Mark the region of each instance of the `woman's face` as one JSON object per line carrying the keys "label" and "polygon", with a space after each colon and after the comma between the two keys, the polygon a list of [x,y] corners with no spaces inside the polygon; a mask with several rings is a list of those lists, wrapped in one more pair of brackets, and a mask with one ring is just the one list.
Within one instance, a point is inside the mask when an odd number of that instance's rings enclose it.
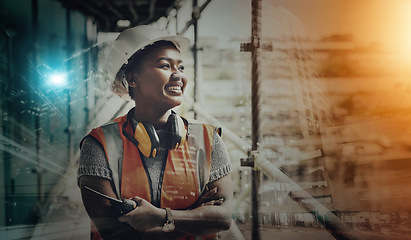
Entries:
{"label": "woman's face", "polygon": [[167,110],[179,106],[182,102],[183,95],[187,82],[183,72],[184,72],[184,67],[180,52],[174,46],[164,45],[152,50],[141,62],[140,68],[133,73],[136,85],[134,88],[134,93],[136,104],[142,104],[147,107],[148,106],[163,110]]}

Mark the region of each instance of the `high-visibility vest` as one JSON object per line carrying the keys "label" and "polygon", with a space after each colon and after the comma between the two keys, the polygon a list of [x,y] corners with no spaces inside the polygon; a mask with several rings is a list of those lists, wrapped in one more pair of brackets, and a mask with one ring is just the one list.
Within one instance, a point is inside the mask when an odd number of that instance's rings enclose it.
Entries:
{"label": "high-visibility vest", "polygon": [[[187,209],[194,205],[207,185],[210,174],[211,158],[213,139],[215,133],[221,134],[221,129],[210,125],[196,122],[186,121],[186,126],[188,138],[177,150],[169,150],[166,163],[163,169],[159,184],[160,206],[156,206],[163,208],[167,207],[173,209]],[[137,196],[143,198],[149,202],[152,202],[153,195],[148,171],[144,163],[141,159],[140,153],[133,139],[129,139],[134,135],[130,117],[126,115],[111,121],[103,126],[94,129],[88,134],[100,142],[104,149],[112,174],[116,195],[120,198],[130,198]],[[216,233],[211,236],[203,237],[199,239],[216,239]],[[92,235],[93,239],[102,239],[95,231]],[[180,239],[188,240],[191,239],[197,239],[193,236],[186,236]]]}

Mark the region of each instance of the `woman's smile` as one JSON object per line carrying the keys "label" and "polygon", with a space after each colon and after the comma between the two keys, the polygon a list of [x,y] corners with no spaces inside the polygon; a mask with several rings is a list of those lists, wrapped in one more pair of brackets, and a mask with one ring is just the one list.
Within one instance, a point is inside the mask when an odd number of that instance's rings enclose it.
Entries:
{"label": "woman's smile", "polygon": [[174,95],[182,95],[183,93],[183,83],[181,82],[177,82],[175,83],[167,84],[165,88],[166,92],[167,92]]}

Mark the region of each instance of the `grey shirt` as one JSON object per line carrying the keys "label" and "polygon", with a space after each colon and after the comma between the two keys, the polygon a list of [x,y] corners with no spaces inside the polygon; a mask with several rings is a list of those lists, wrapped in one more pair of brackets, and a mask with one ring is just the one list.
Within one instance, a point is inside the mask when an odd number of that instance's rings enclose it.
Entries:
{"label": "grey shirt", "polygon": [[[83,142],[80,157],[78,169],[78,178],[84,175],[101,177],[112,181],[112,176],[104,149],[98,141],[88,136]],[[214,134],[213,141],[213,149],[211,155],[211,168],[209,182],[215,181],[225,176],[231,172],[232,168],[228,153],[221,138],[218,134]],[[154,200],[152,204],[158,205],[160,200],[157,191],[159,189],[159,185],[163,162],[166,161],[168,151],[165,147],[160,147],[160,150],[155,158],[151,158],[149,159],[143,156],[142,160],[147,167],[151,180]],[[161,141],[166,137],[165,132],[161,130],[157,130],[158,135],[161,143],[166,141]]]}

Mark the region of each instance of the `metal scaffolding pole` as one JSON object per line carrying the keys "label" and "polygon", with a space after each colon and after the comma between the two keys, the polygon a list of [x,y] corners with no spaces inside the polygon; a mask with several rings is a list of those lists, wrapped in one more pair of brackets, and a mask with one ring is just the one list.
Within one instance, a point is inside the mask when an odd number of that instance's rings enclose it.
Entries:
{"label": "metal scaffolding pole", "polygon": [[[72,36],[71,14],[71,10],[70,8],[66,8],[66,45],[67,61],[66,66],[68,78],[68,80],[71,84],[71,59],[73,53]],[[67,138],[68,144],[68,161],[71,161],[73,157],[73,151],[74,153],[73,144],[73,130],[71,124],[72,124],[71,119],[71,95],[70,91],[71,89],[70,85],[69,85],[66,92],[67,96],[67,124],[68,124],[67,128],[68,140]]]}
{"label": "metal scaffolding pole", "polygon": [[251,43],[246,43],[241,46],[242,51],[250,51],[252,59],[252,75],[251,79],[252,83],[252,149],[246,162],[242,161],[242,166],[248,166],[252,167],[252,177],[251,181],[252,195],[252,240],[261,240],[260,228],[259,205],[260,204],[259,191],[261,174],[259,169],[254,164],[256,153],[259,149],[259,145],[261,138],[261,128],[260,130],[261,121],[260,104],[261,106],[260,93],[260,74],[259,63],[260,53],[261,17],[261,0],[252,0],[251,4],[252,12],[252,20],[251,24],[252,28],[251,33]]}
{"label": "metal scaffolding pole", "polygon": [[[40,140],[41,136],[40,117],[40,111],[42,110],[37,110],[35,117],[35,128],[36,150],[36,163],[37,185],[37,200],[40,205],[43,200],[42,177],[42,171],[40,157],[40,146],[41,148]],[[38,0],[31,0],[32,7],[31,5],[32,21],[31,25],[32,27],[32,41],[33,45],[32,50],[32,62],[34,66],[37,66],[37,48],[38,26]],[[35,78],[35,75],[32,75],[33,79]],[[36,109],[40,108],[36,105]],[[37,96],[34,97],[37,99]],[[39,104],[37,101],[37,105]]]}
{"label": "metal scaffolding pole", "polygon": [[[259,59],[260,55],[259,52],[260,36],[261,32],[260,25],[260,18],[261,0],[252,0],[252,46],[251,50],[252,60],[252,126],[252,151],[258,151],[258,145],[261,139],[261,131],[260,126],[261,122],[260,113],[260,79]],[[261,174],[259,169],[254,166],[252,172],[252,218],[253,216],[252,225],[252,240],[261,240],[260,228],[259,213],[260,196],[259,198],[260,176]]]}
{"label": "metal scaffolding pole", "polygon": [[[198,45],[197,47],[198,39],[198,20],[200,17],[200,10],[198,6],[198,2],[197,0],[193,0],[192,3],[192,7],[193,11],[192,12],[192,16],[194,32],[194,41],[192,49],[193,53],[194,63],[194,87],[193,92],[194,102],[198,102],[197,98],[198,80]],[[194,118],[196,119],[197,117],[195,111],[194,114]]]}
{"label": "metal scaffolding pole", "polygon": [[[193,25],[194,37],[194,41],[192,49],[193,53],[194,65],[194,77],[193,81],[194,83],[193,96],[194,102],[198,102],[198,96],[197,92],[198,86],[198,66],[198,60],[199,62],[198,51],[202,49],[200,48],[199,50],[198,45],[198,20],[200,19],[201,13],[208,5],[211,1],[212,0],[206,0],[200,7],[198,4],[198,0],[192,0],[192,16],[191,20],[187,22],[184,28],[183,28],[179,33],[177,28],[178,35],[184,35],[185,33],[191,25]],[[197,118],[197,114],[194,110],[194,118],[196,119]],[[177,20],[177,15],[176,17],[176,22]],[[176,25],[177,27],[177,22]]]}

